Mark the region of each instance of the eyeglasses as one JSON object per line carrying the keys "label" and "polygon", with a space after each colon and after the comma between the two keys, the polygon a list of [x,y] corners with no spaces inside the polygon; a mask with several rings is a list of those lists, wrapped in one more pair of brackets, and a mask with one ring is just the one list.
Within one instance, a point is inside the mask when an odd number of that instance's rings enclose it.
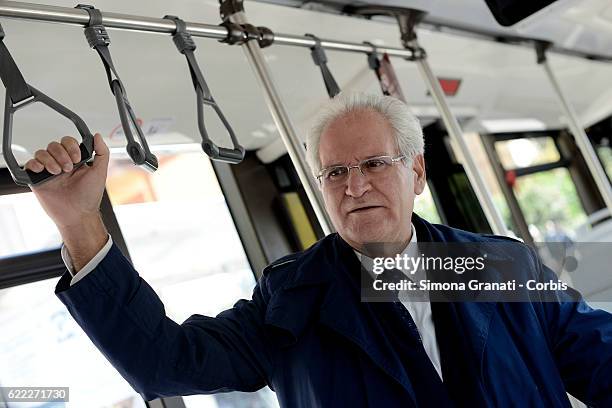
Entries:
{"label": "eyeglasses", "polygon": [[366,159],[353,166],[345,165],[335,165],[322,169],[317,176],[319,183],[330,186],[342,185],[348,178],[349,173],[351,169],[355,168],[360,170],[361,174],[365,176],[383,173],[393,165],[405,159],[406,155],[401,155],[394,157],[386,155]]}

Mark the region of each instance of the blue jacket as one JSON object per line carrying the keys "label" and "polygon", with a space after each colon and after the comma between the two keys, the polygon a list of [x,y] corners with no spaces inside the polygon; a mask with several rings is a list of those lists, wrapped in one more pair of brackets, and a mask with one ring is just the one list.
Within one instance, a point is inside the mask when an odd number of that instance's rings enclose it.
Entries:
{"label": "blue jacket", "polygon": [[[97,347],[136,391],[148,400],[165,396],[204,394],[229,391],[255,391],[267,385],[275,391],[282,407],[416,407],[415,392],[409,379],[368,307],[346,284],[347,257],[354,256],[337,234],[331,234],[306,251],[283,258],[268,266],[253,292],[252,300],[242,300],[216,317],[193,315],[180,325],[167,318],[161,301],[115,246],[94,271],[70,288],[68,272],[58,282],[56,294]],[[502,303],[458,303],[457,309],[470,352],[479,357],[477,380],[490,407],[569,407],[566,391],[590,405],[598,407],[612,407],[612,315],[579,302],[567,301],[561,292],[558,302]],[[506,238],[471,233],[441,225],[433,225],[414,215],[413,219],[419,240],[445,242],[498,242]],[[517,270],[540,274],[548,273],[533,250],[524,245],[514,245],[515,253],[510,255]]]}

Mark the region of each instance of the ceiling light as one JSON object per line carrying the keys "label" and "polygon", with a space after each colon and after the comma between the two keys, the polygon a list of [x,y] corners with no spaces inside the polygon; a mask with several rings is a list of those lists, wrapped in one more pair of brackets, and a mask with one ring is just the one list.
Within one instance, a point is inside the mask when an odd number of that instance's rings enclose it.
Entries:
{"label": "ceiling light", "polygon": [[541,121],[534,118],[518,118],[514,119],[495,119],[481,120],[481,124],[489,133],[497,133],[518,132],[522,131],[545,130],[547,125]]}

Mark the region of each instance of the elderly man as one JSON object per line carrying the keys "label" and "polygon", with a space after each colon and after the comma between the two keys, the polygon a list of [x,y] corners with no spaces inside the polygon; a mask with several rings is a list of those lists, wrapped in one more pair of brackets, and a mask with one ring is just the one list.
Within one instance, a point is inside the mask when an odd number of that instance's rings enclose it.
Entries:
{"label": "elderly man", "polygon": [[[166,317],[162,302],[111,242],[98,212],[110,154],[100,135],[95,136],[96,157],[92,166],[72,170],[80,158],[76,140],[67,137],[40,152],[26,165],[30,170],[64,174],[33,190],[62,235],[68,271],[59,281],[55,292],[88,336],[124,377],[144,398],[230,391],[255,391],[268,384],[276,393],[282,407],[515,407],[568,407],[567,392],[593,406],[612,406],[612,317],[560,291],[551,301],[513,302],[412,302],[404,300],[372,303],[360,301],[360,258],[366,258],[367,243],[387,243],[377,255],[393,256],[404,252],[411,242],[473,243],[508,242],[507,238],[472,233],[440,225],[433,225],[413,214],[414,197],[423,191],[426,180],[421,127],[404,103],[392,98],[357,94],[338,96],[325,106],[308,139],[308,160],[319,182],[327,210],[338,233],[327,236],[303,252],[288,256],[268,266],[249,300],[241,300],[214,318],[195,314],[180,325]],[[516,242],[511,264],[517,273],[548,274],[533,250]]]}

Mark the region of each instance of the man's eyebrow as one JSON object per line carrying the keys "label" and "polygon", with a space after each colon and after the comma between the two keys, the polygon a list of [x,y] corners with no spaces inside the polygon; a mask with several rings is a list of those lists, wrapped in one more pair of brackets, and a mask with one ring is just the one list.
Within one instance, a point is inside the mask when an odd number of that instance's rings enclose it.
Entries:
{"label": "man's eyebrow", "polygon": [[346,164],[342,163],[335,163],[331,164],[322,166],[323,169],[333,167],[339,166],[343,166]]}
{"label": "man's eyebrow", "polygon": [[[361,161],[383,156],[390,156],[389,153],[385,152],[381,152],[379,153],[367,156],[366,157],[359,160],[361,163]],[[331,164],[322,166],[322,169],[338,166],[346,166],[346,163],[335,163]]]}
{"label": "man's eyebrow", "polygon": [[385,156],[391,156],[386,152],[382,152],[380,153],[368,156],[361,160],[365,160],[378,157]]}

